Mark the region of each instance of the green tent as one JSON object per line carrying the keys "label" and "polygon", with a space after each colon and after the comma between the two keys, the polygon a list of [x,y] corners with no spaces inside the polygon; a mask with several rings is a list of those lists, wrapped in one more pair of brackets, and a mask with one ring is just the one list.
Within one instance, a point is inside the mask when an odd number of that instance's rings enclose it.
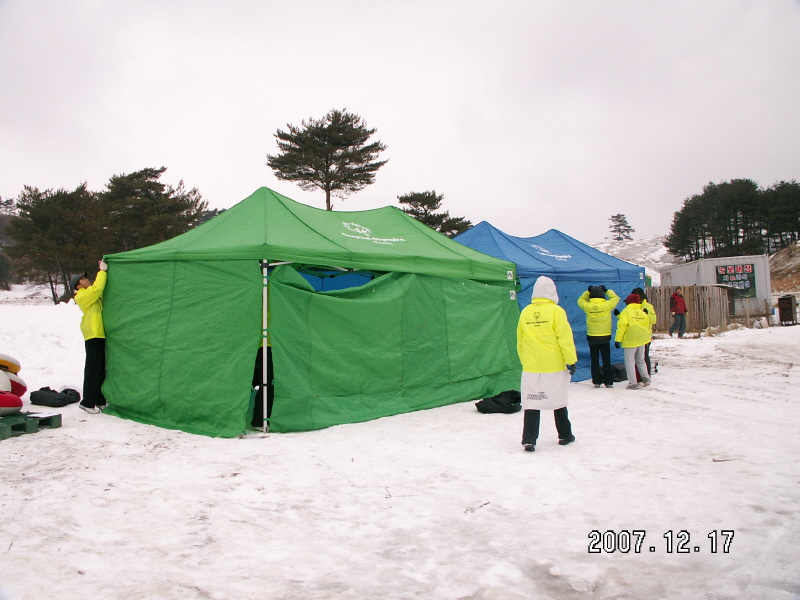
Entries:
{"label": "green tent", "polygon": [[[439,234],[393,207],[359,212],[332,212],[305,206],[263,187],[254,194],[210,221],[182,235],[151,247],[106,256],[110,272],[103,305],[107,339],[107,376],[103,390],[110,404],[107,413],[142,422],[211,436],[234,437],[247,429],[252,409],[252,383],[256,354],[266,333],[266,311],[274,366],[275,397],[269,429],[280,432],[311,430],[480,398],[518,386],[519,366],[513,337],[519,313],[514,292],[514,264],[478,253]],[[333,291],[316,292],[303,273],[366,272],[365,284]]]}

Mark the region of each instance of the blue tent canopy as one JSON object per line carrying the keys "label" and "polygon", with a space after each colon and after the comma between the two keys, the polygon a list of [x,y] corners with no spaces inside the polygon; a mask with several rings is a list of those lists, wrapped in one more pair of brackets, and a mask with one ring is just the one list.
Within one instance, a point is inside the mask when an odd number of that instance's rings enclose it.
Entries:
{"label": "blue tent canopy", "polygon": [[[591,378],[588,346],[586,342],[585,314],[577,305],[577,299],[591,285],[603,285],[617,293],[621,300],[618,306],[620,310],[624,307],[622,300],[635,288],[644,286],[645,269],[595,249],[557,230],[552,229],[538,236],[524,238],[508,235],[484,221],[453,239],[465,245],[488,255],[515,263],[521,287],[517,297],[520,310],[530,303],[533,285],[538,277],[544,275],[549,277],[555,282],[559,296],[559,305],[565,309],[572,328],[578,352],[578,370],[572,380],[578,381]],[[622,351],[615,349],[612,344],[612,362],[623,362]]]}

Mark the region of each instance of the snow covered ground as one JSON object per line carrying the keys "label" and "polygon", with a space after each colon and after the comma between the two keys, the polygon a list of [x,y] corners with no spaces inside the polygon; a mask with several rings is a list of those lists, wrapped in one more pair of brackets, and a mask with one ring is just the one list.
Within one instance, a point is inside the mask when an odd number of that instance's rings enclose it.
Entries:
{"label": "snow covered ground", "polygon": [[[468,403],[306,433],[264,435],[254,432],[241,439],[213,439],[63,408],[63,427],[0,441],[0,596],[3,600],[78,599],[238,600],[257,599],[473,599],[477,600],[602,599],[800,599],[800,375],[800,326],[759,330],[735,330],[716,337],[655,340],[651,357],[660,363],[652,388],[642,391],[595,389],[588,383],[572,384],[570,411],[577,442],[558,447],[553,421],[546,417],[536,453],[524,453],[520,444],[522,415],[481,415]],[[80,387],[83,354],[77,307],[20,300],[21,290],[0,294],[0,352],[19,358],[28,389]],[[626,543],[625,530],[646,532],[639,550],[605,552],[602,542]],[[597,553],[589,552],[592,530],[604,534]],[[735,532],[726,553],[722,530]],[[714,532],[718,551],[710,551]]]}

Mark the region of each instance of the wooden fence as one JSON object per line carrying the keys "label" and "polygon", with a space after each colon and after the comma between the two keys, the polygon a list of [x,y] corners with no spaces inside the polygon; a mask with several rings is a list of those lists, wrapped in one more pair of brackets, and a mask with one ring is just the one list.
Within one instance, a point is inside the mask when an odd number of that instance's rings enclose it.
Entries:
{"label": "wooden fence", "polygon": [[677,288],[681,287],[687,308],[687,331],[699,331],[708,327],[726,327],[730,320],[728,295],[726,289],[716,286],[658,286],[646,288],[648,300],[656,308],[657,316],[657,323],[653,330],[657,332],[667,332],[673,322],[673,318],[670,313],[670,298]]}

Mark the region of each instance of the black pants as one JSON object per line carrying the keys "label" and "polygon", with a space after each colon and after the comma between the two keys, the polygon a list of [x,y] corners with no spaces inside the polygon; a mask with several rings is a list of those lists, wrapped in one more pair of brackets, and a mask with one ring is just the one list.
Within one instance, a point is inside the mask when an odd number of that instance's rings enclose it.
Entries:
{"label": "black pants", "polygon": [[[259,428],[263,426],[263,348],[259,348],[256,359],[252,384],[253,388],[257,388],[251,425]],[[267,346],[267,419],[271,416],[272,407],[274,398],[273,372],[273,368],[271,347]]]}
{"label": "black pants", "polygon": [[[530,444],[535,445],[538,439],[540,423],[540,410],[530,409],[524,410],[524,422],[522,444],[526,445]],[[567,407],[563,407],[558,409],[554,410],[554,418],[559,440],[568,439],[572,436],[571,424],[568,415]]]}
{"label": "black pants", "polygon": [[[610,342],[598,344],[589,344],[592,382],[596,385],[603,384],[610,386],[613,385],[613,379],[610,355]],[[601,356],[603,365],[602,372],[600,368],[600,360]]]}
{"label": "black pants", "polygon": [[85,341],[85,351],[86,355],[84,373],[82,405],[89,407],[103,406],[107,403],[102,393],[101,388],[105,378],[106,373],[105,358],[105,338],[92,338]]}
{"label": "black pants", "polygon": [[650,347],[651,343],[649,341],[645,346],[645,356],[644,358],[647,369],[648,375],[651,375],[651,370],[650,351]]}

